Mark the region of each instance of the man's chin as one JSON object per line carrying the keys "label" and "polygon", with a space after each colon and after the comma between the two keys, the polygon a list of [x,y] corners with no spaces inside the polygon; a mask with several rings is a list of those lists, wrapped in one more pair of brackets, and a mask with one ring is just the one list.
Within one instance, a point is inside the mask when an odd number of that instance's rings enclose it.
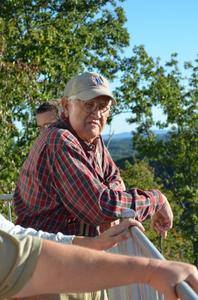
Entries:
{"label": "man's chin", "polygon": [[97,137],[98,139],[99,134],[100,136],[100,131],[99,130],[95,130],[95,131],[90,132],[89,136],[88,134],[86,138],[87,142],[92,143]]}

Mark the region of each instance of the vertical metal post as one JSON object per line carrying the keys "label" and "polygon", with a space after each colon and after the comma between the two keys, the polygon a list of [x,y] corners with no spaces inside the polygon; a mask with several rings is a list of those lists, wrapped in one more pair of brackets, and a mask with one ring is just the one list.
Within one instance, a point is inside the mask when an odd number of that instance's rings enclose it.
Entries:
{"label": "vertical metal post", "polygon": [[9,221],[13,222],[12,221],[12,218],[11,205],[10,201],[8,201],[8,215]]}

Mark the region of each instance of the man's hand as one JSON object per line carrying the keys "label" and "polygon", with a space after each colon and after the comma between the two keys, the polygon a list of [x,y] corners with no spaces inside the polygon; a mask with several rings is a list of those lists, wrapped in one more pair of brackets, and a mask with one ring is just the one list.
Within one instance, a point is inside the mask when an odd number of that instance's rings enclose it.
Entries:
{"label": "man's hand", "polygon": [[164,238],[168,237],[167,236],[167,232],[172,228],[173,224],[173,213],[169,203],[166,197],[162,194],[163,200],[164,198],[164,203],[160,209],[154,214],[151,220],[151,227],[156,231]]}
{"label": "man's hand", "polygon": [[114,246],[118,243],[129,238],[130,236],[129,230],[127,229],[132,226],[136,226],[142,231],[144,231],[145,230],[142,224],[136,220],[130,218],[124,220],[119,224],[113,226],[98,236],[94,238],[94,243],[92,248],[99,250],[105,250]]}
{"label": "man's hand", "polygon": [[132,226],[136,226],[142,231],[144,231],[144,228],[142,224],[138,221],[131,218],[128,218],[121,222],[121,223],[114,225],[107,230],[102,233],[98,236],[94,237],[76,236],[75,236],[73,240],[73,244],[76,245],[93,249],[100,250],[106,250],[114,246],[118,243],[129,238],[130,234],[128,229]]}
{"label": "man's hand", "polygon": [[192,265],[180,262],[163,260],[152,260],[151,258],[150,262],[151,261],[147,268],[147,284],[149,284],[159,291],[165,295],[165,299],[172,300],[180,300],[176,294],[176,285],[182,281],[186,281],[192,288],[198,294],[198,272],[196,267]]}

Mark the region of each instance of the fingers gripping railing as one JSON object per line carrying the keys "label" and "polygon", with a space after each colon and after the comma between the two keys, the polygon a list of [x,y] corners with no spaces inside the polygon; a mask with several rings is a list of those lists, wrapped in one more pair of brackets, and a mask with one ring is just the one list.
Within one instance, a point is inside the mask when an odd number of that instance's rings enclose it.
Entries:
{"label": "fingers gripping railing", "polygon": [[12,220],[12,209],[11,211],[12,204],[13,194],[0,194],[0,201],[4,201],[8,207],[8,218],[11,222]]}
{"label": "fingers gripping railing", "polygon": [[[164,260],[165,258],[163,256],[152,243],[137,227],[131,227],[130,230],[135,240],[139,245],[139,246],[144,248],[144,252],[151,256],[154,258],[160,259]],[[181,282],[176,286],[176,290],[178,297],[182,300],[198,300],[198,296],[186,282]]]}
{"label": "fingers gripping railing", "polygon": [[[146,236],[136,227],[130,227],[131,236],[131,240],[125,241],[110,249],[110,252],[115,253],[136,256],[142,256],[164,260],[165,259],[163,256]],[[168,300],[170,299],[165,299],[163,295],[156,291],[151,287],[147,285],[139,284],[132,284],[134,285],[125,286],[108,290],[109,298],[111,300],[129,300],[133,299],[138,300]],[[187,283],[183,281],[176,286],[176,292],[180,300],[198,300],[198,296]],[[128,214],[127,217],[131,217]]]}

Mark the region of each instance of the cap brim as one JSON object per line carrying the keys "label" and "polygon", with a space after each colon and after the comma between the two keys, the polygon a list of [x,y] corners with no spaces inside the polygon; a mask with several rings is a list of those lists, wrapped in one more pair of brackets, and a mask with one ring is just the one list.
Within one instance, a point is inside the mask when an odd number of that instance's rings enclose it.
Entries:
{"label": "cap brim", "polygon": [[96,97],[103,96],[107,96],[112,100],[114,105],[116,104],[116,101],[112,94],[110,93],[105,89],[100,89],[96,88],[94,89],[90,89],[82,92],[76,95],[76,97],[77,97],[82,100],[84,101],[88,101]]}

